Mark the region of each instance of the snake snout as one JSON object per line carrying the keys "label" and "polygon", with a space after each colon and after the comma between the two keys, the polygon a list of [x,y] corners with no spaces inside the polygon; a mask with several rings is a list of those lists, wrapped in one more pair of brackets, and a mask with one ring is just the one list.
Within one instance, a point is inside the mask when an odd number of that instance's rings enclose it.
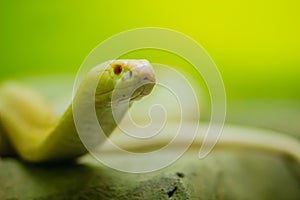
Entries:
{"label": "snake snout", "polygon": [[144,60],[139,60],[136,64],[135,70],[137,71],[138,76],[141,82],[142,81],[151,83],[155,83],[156,81],[154,71],[152,65],[148,62],[150,61]]}
{"label": "snake snout", "polygon": [[141,61],[137,62],[136,71],[138,79],[138,83],[132,97],[134,97],[137,95],[142,97],[143,96],[150,94],[156,82],[154,71],[152,65],[146,60],[139,60]]}

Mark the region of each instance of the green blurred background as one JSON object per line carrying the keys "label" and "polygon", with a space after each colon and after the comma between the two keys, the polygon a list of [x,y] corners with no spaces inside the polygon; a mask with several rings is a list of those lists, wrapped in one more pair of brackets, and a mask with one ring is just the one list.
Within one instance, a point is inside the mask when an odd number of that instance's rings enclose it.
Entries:
{"label": "green blurred background", "polygon": [[217,65],[223,78],[228,98],[228,106],[227,121],[231,123],[237,123],[278,130],[300,136],[300,126],[298,125],[300,117],[300,85],[299,81],[300,69],[300,2],[295,0],[273,1],[269,0],[263,1],[256,0],[248,1],[229,0],[225,1],[160,1],[155,0],[149,1],[79,1],[71,0],[33,1],[34,0],[16,1],[0,0],[0,80],[40,75],[65,74],[75,74],[86,56],[94,47],[107,38],[122,31],[134,28],[154,26],[174,29],[190,36],[196,40],[205,48]]}

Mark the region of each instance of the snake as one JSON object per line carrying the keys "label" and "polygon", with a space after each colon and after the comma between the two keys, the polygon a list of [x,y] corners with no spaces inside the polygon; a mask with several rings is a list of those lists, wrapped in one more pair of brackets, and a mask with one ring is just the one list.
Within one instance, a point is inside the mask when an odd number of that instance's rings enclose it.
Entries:
{"label": "snake", "polygon": [[[135,101],[137,101],[150,94],[156,84],[156,79],[153,67],[149,61],[144,59],[128,59],[126,60],[111,60],[98,65],[90,70],[82,79],[70,104],[62,115],[56,114],[42,97],[30,88],[14,81],[6,81],[0,84],[0,156],[12,156],[17,157],[27,162],[38,163],[71,160],[73,160],[89,152],[79,136],[74,117],[74,104],[78,105],[84,109],[88,105],[94,105],[96,115],[98,122],[106,136],[109,137],[119,134],[112,134],[118,125],[119,121],[115,119],[113,108],[118,114],[118,118],[122,118]],[[267,150],[290,156],[300,163],[300,142],[299,140],[285,134],[259,129],[239,127],[229,125],[225,126],[216,146],[223,147],[238,147]],[[127,146],[130,150],[152,148],[156,146],[164,146],[174,137],[174,133],[170,132],[160,137],[156,137],[150,142],[146,144],[142,143],[135,143],[120,135],[118,137],[121,146]],[[204,141],[203,134],[198,134],[193,141],[193,147],[199,148]],[[93,126],[88,119],[84,125],[87,131],[83,130],[84,137],[90,137],[88,129]],[[95,142],[94,146],[102,145],[106,141],[92,138]],[[185,138],[183,135],[178,144],[174,144],[175,148],[184,144]],[[87,117],[85,112],[81,112],[83,118]],[[124,104],[128,105],[124,110]],[[91,94],[95,98],[90,98]]]}
{"label": "snake", "polygon": [[[19,83],[12,81],[6,81],[0,85],[0,155],[5,156],[14,155],[27,162],[46,162],[53,161],[70,160],[86,154],[88,151],[79,137],[74,118],[73,108],[74,102],[82,106],[93,103],[99,124],[107,137],[111,135],[118,123],[114,118],[112,106],[118,111],[121,117],[125,114],[129,107],[136,101],[150,94],[155,84],[155,76],[153,68],[149,61],[142,59],[126,59],[122,60],[111,60],[98,65],[90,70],[83,78],[70,104],[62,115],[58,116],[49,106],[42,97],[37,94],[31,89]],[[129,102],[128,108],[124,109],[119,105]],[[88,96],[93,92],[92,102]],[[91,124],[84,124],[88,130]],[[96,84],[94,91],[92,84]],[[101,143],[105,141],[97,141],[97,143]]]}

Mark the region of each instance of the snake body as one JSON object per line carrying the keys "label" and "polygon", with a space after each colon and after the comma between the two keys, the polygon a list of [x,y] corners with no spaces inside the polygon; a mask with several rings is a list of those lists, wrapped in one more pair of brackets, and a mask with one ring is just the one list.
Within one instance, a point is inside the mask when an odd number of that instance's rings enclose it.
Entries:
{"label": "snake body", "polygon": [[[7,82],[0,84],[0,156],[17,155],[22,159],[31,162],[48,162],[72,159],[87,153],[88,151],[81,141],[74,120],[74,103],[82,110],[80,114],[84,117],[89,118],[89,113],[86,113],[85,108],[90,105],[94,106],[98,122],[106,136],[109,136],[117,126],[118,122],[113,114],[113,108],[117,110],[120,120],[133,102],[151,93],[156,81],[153,69],[150,63],[146,60],[112,60],[101,64],[90,70],[88,74],[82,80],[70,104],[62,116],[57,116],[45,101],[32,90],[20,84],[13,82]],[[219,140],[217,146],[244,147],[273,151],[288,155],[300,162],[300,141],[285,134],[280,134],[253,129],[237,128],[233,128],[226,125]],[[169,134],[160,136],[145,145],[144,143],[133,143],[122,136],[116,133],[121,145],[133,150],[152,148],[156,146],[165,146],[173,137],[173,133],[169,131]],[[101,144],[105,140],[100,140],[89,135],[87,130],[85,137],[94,141],[94,146]],[[198,149],[205,139],[197,136],[204,134],[198,134],[193,143]],[[89,120],[85,120],[84,127],[88,130],[92,126]],[[129,102],[129,106],[125,109],[121,105],[125,102]],[[174,147],[182,145],[181,141],[186,141],[183,137]],[[88,98],[92,93],[93,99]]]}
{"label": "snake body", "polygon": [[[15,153],[24,160],[31,162],[39,162],[72,159],[87,153],[87,150],[80,139],[77,132],[73,116],[73,104],[75,102],[83,107],[88,104],[92,103],[94,104],[98,121],[106,136],[110,135],[117,125],[112,112],[112,104],[118,109],[118,105],[125,101],[129,101],[130,106],[133,101],[141,98],[146,95],[150,94],[155,83],[155,78],[153,69],[150,63],[146,60],[112,60],[101,64],[89,71],[82,81],[71,103],[62,116],[56,116],[43,99],[36,94],[32,90],[27,88],[22,85],[12,82],[3,83],[0,87],[0,155],[7,155]],[[93,102],[86,96],[92,92],[94,95]],[[125,114],[126,109],[119,112],[121,116]],[[93,90],[92,84],[96,84],[96,89]],[[111,98],[114,92],[115,99]],[[89,123],[85,126],[89,129]],[[102,141],[96,141],[101,143]]]}

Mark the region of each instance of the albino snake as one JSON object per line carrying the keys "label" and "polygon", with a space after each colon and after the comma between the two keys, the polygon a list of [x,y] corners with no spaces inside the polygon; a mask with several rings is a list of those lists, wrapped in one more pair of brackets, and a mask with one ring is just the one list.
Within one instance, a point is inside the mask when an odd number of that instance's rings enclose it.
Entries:
{"label": "albino snake", "polygon": [[[31,162],[40,162],[72,159],[89,152],[83,144],[79,136],[74,122],[73,107],[74,103],[80,106],[84,109],[86,105],[92,104],[95,108],[97,119],[105,135],[109,136],[118,125],[113,115],[112,106],[118,110],[118,105],[129,101],[129,107],[134,101],[139,99],[146,95],[150,94],[156,82],[154,72],[151,64],[146,60],[112,60],[101,64],[90,70],[88,74],[84,77],[78,88],[70,105],[62,116],[57,116],[39,96],[35,94],[32,90],[14,82],[5,82],[0,85],[0,156],[13,155],[17,154],[22,159]],[[271,132],[252,129],[247,129],[225,126],[217,145],[222,146],[239,146],[263,149],[275,151],[292,156],[300,163],[300,144],[299,140],[283,134],[278,134]],[[172,132],[167,135],[155,139],[148,145],[155,146],[165,145],[173,136]],[[132,148],[145,148],[147,147],[139,144],[131,144],[125,139],[121,138],[123,143]],[[198,135],[194,140],[194,144],[201,144],[204,139]],[[119,119],[126,113],[127,109],[119,109]],[[105,142],[96,140],[95,146]],[[92,100],[88,98],[90,93],[95,97]],[[88,123],[84,125],[87,129],[92,125]],[[96,82],[96,88],[93,92],[93,86]],[[182,137],[180,141],[186,140]]]}
{"label": "albino snake", "polygon": [[[61,117],[57,116],[48,107],[39,96],[29,89],[19,84],[12,82],[3,83],[0,87],[0,155],[10,154],[14,152],[24,160],[31,162],[39,162],[72,159],[88,152],[79,137],[74,122],[72,106],[74,102],[83,106],[90,103],[87,96],[90,92],[94,92],[94,105],[98,120],[106,136],[110,135],[117,125],[113,117],[111,104],[115,103],[117,110],[119,105],[129,99],[131,105],[134,100],[137,100],[150,93],[155,84],[155,78],[153,69],[150,63],[146,60],[112,60],[101,64],[92,69],[83,79],[75,95],[71,104]],[[95,91],[90,91],[94,82],[98,83]],[[127,110],[121,110],[120,115],[124,115]],[[116,97],[112,99],[113,92]],[[86,124],[87,129],[90,124]]]}

